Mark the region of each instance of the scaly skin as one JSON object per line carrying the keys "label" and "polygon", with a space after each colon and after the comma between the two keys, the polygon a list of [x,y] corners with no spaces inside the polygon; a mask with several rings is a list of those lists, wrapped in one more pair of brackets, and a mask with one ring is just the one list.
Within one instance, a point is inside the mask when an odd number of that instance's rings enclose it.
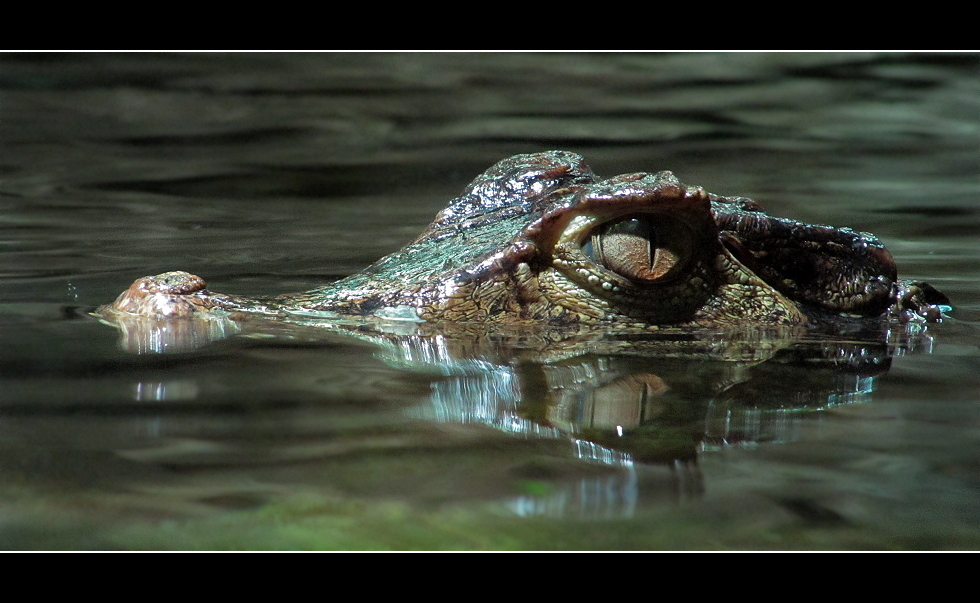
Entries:
{"label": "scaly skin", "polygon": [[669,172],[627,174],[605,180],[597,179],[580,156],[563,151],[514,156],[498,163],[474,180],[414,242],[357,274],[313,291],[265,298],[249,298],[208,292],[202,278],[181,271],[139,279],[106,310],[146,316],[190,317],[219,311],[273,316],[334,314],[435,322],[598,324],[627,329],[673,325],[806,324],[814,316],[847,315],[937,319],[947,298],[927,284],[898,281],[893,257],[872,234],[770,217],[752,199],[720,197],[681,183]]}

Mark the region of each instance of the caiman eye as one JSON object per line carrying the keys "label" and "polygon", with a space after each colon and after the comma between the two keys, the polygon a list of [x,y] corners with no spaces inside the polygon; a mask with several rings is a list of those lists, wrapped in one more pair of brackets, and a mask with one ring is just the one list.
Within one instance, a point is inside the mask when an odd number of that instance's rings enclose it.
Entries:
{"label": "caiman eye", "polygon": [[633,281],[650,282],[659,280],[681,269],[690,255],[690,237],[682,225],[667,217],[650,214],[629,216],[600,226],[592,231],[583,243],[583,252],[599,265]]}

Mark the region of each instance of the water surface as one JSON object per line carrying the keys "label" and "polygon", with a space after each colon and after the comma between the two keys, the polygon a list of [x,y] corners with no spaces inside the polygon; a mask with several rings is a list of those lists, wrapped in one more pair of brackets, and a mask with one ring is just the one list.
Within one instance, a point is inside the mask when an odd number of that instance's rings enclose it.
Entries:
{"label": "water surface", "polygon": [[[627,549],[676,548],[976,548],[980,542],[980,335],[978,148],[980,89],[977,55],[713,55],[386,55],[7,55],[0,57],[0,280],[0,545],[9,548]],[[926,279],[953,299],[952,317],[925,329],[894,333],[878,344],[836,342],[820,354],[795,346],[719,355],[551,346],[409,337],[357,338],[332,329],[269,323],[165,353],[134,353],[114,330],[86,314],[144,275],[180,268],[206,277],[212,290],[248,294],[295,292],[350,274],[407,243],[476,175],[504,156],[553,148],[580,152],[600,176],[666,169],[715,193],[755,197],[773,214],[874,232],[892,249],[903,278]]]}

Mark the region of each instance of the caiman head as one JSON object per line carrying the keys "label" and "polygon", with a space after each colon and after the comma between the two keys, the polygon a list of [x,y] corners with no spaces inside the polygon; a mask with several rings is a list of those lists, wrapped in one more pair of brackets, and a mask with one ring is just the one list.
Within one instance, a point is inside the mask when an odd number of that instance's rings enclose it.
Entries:
{"label": "caiman head", "polygon": [[682,183],[670,172],[627,174],[604,180],[596,178],[581,156],[570,152],[552,151],[511,157],[486,170],[446,207],[415,241],[355,275],[312,291],[269,298],[247,298],[207,292],[202,280],[184,272],[142,278],[118,299],[113,309],[138,314],[190,315],[211,309],[272,315],[346,315],[410,321],[509,324],[544,322],[555,325],[597,323],[624,328],[654,329],[661,325],[720,325],[805,323],[815,314],[878,316],[899,311],[927,317],[946,298],[926,284],[900,284],[891,254],[870,234],[770,217],[751,199],[722,197]]}

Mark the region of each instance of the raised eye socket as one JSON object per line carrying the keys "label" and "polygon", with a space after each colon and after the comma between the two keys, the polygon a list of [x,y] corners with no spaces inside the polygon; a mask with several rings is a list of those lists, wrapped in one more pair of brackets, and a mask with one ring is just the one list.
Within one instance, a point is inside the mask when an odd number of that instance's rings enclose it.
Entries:
{"label": "raised eye socket", "polygon": [[602,225],[593,230],[583,243],[583,252],[597,264],[630,280],[644,282],[658,281],[682,269],[690,255],[690,238],[678,222],[668,217],[650,214],[628,216]]}

